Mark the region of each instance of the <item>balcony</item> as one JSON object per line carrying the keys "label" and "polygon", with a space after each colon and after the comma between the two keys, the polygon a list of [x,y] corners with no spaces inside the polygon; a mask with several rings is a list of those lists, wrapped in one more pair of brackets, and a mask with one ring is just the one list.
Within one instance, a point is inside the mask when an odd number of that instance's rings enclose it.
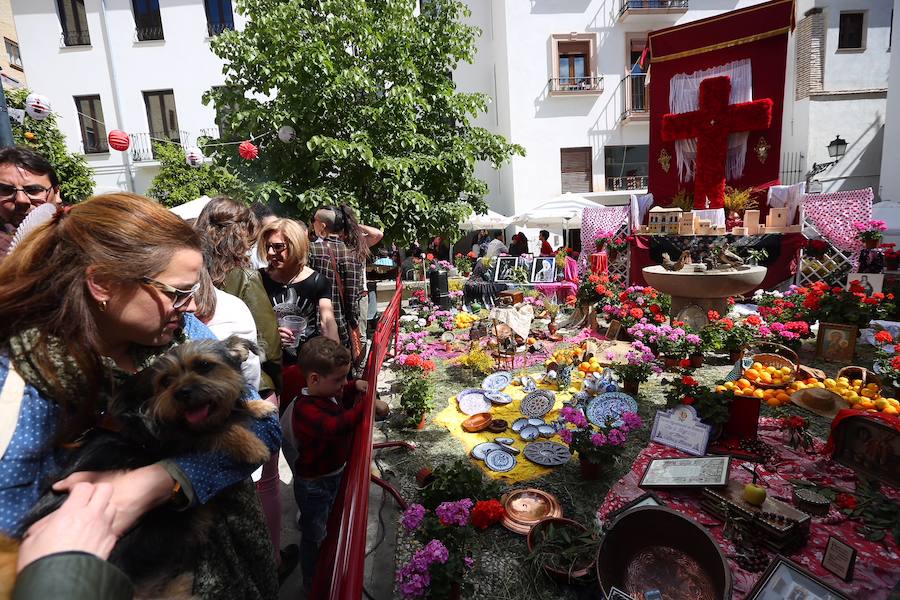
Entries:
{"label": "balcony", "polygon": [[622,113],[619,120],[626,121],[636,121],[649,119],[649,92],[646,86],[646,74],[642,73],[628,74],[620,81],[620,100],[622,108]]}
{"label": "balcony", "polygon": [[622,176],[620,177],[606,177],[606,191],[644,190],[646,190],[648,185],[648,176]]}
{"label": "balcony", "polygon": [[181,131],[177,139],[172,137],[173,133],[160,132],[138,133],[129,134],[131,139],[131,147],[130,149],[132,161],[137,162],[144,162],[156,160],[152,147],[153,142],[163,143],[174,142],[184,147],[189,144],[190,137],[187,132]]}
{"label": "balcony", "polygon": [[90,35],[88,30],[76,31],[78,30],[66,31],[64,30],[61,36],[61,42],[60,40],[61,47],[66,47],[89,46],[91,45]]}
{"label": "balcony", "polygon": [[234,23],[216,23],[208,22],[207,26],[208,30],[208,37],[214,37],[222,33],[227,30],[234,30]]}
{"label": "balcony", "polygon": [[550,95],[600,95],[603,91],[603,77],[560,77],[549,79]]}
{"label": "balcony", "polygon": [[145,41],[164,40],[164,33],[161,24],[153,24],[151,25],[138,26],[135,31],[137,41]]}
{"label": "balcony", "polygon": [[620,21],[641,15],[672,15],[676,17],[686,12],[689,7],[689,0],[620,0],[620,6],[618,17]]}

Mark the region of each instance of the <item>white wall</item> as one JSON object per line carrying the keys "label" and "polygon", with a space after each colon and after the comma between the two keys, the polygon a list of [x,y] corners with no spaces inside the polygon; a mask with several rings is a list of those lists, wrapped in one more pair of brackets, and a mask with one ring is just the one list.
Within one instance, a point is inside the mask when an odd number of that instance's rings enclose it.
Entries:
{"label": "white wall", "polygon": [[[824,89],[830,91],[872,89],[885,89],[889,65],[890,25],[893,4],[891,0],[828,0],[827,4],[818,1],[817,5],[823,6],[827,25]],[[838,50],[839,20],[841,11],[866,11],[864,50]]]}
{"label": "white wall", "polygon": [[[34,67],[29,74],[29,87],[49,97],[57,114],[70,150],[82,152],[81,134],[73,96],[100,94],[107,132],[117,128],[130,133],[145,133],[149,130],[142,91],[170,89],[174,92],[179,128],[194,138],[204,129],[215,127],[215,110],[201,104],[201,95],[213,86],[222,83],[221,62],[209,49],[206,15],[203,0],[159,0],[165,40],[140,42],[136,40],[134,19],[130,0],[106,0],[109,38],[105,41],[100,14],[100,0],[85,0],[91,43],[89,47],[61,47],[60,38],[62,30],[54,0],[13,0],[13,9],[22,52]],[[108,154],[87,155],[88,162],[96,171],[97,191],[127,188],[123,153],[111,149]],[[155,161],[134,163],[133,168],[136,192],[146,192],[158,166]],[[116,115],[107,44],[114,59],[122,114]],[[235,15],[235,25],[239,27],[244,23],[240,15]]]}
{"label": "white wall", "polygon": [[[892,150],[882,154],[880,185],[880,195],[882,200],[900,201],[900,164],[895,153],[897,148],[900,148],[900,59],[895,51],[891,53],[885,114],[884,141],[884,147]],[[892,48],[900,48],[900,40],[895,25],[893,36]],[[894,18],[896,25],[900,24],[897,20],[900,16],[895,11]]]}

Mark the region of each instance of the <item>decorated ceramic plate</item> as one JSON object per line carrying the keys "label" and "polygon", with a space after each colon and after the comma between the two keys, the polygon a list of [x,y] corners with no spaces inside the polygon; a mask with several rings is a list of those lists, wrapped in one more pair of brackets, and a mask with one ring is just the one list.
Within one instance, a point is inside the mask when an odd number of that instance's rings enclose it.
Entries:
{"label": "decorated ceramic plate", "polygon": [[507,472],[511,470],[516,466],[517,462],[516,457],[503,449],[496,449],[488,452],[487,453],[484,460],[488,468],[496,472]]}
{"label": "decorated ceramic plate", "polygon": [[520,437],[526,441],[532,441],[538,437],[539,437],[540,433],[538,428],[532,425],[528,425],[522,429],[519,433]]}
{"label": "decorated ceramic plate", "polygon": [[556,428],[551,425],[539,425],[538,428],[539,434],[543,437],[551,437],[556,434]]}
{"label": "decorated ceramic plate", "polygon": [[500,371],[487,376],[482,383],[482,389],[492,392],[500,392],[510,384],[512,380],[512,374],[506,371]]}
{"label": "decorated ceramic plate", "polygon": [[521,382],[523,389],[526,393],[534,391],[538,389],[537,384],[533,378],[529,376],[525,376],[521,378]]}
{"label": "decorated ceramic plate", "polygon": [[555,395],[550,390],[537,390],[526,395],[521,402],[520,409],[523,415],[534,418],[541,417],[551,411],[555,403]]}
{"label": "decorated ceramic plate", "polygon": [[512,402],[512,397],[508,394],[501,392],[488,392],[483,395],[494,404],[499,405],[504,405],[508,404]]}
{"label": "decorated ceramic plate", "polygon": [[566,464],[571,458],[571,454],[567,446],[556,442],[540,441],[527,444],[524,449],[524,454],[527,459],[541,466],[554,467]]}
{"label": "decorated ceramic plate", "polygon": [[457,400],[460,411],[468,415],[490,412],[492,404],[485,396],[485,391],[478,389],[468,389],[462,391],[457,394]]}
{"label": "decorated ceramic plate", "polygon": [[472,448],[471,453],[472,457],[478,460],[485,460],[486,453],[493,450],[502,450],[501,445],[493,442],[485,442],[478,444]]}
{"label": "decorated ceramic plate", "polygon": [[636,402],[629,396],[625,394],[617,392],[614,392],[601,395],[591,401],[588,405],[586,412],[586,416],[590,422],[597,426],[604,427],[608,420],[612,419],[615,426],[621,424],[620,419],[621,414],[627,412],[637,412]]}
{"label": "decorated ceramic plate", "polygon": [[521,431],[521,429],[528,425],[529,425],[529,420],[527,417],[523,417],[516,420],[512,423],[511,428],[513,431],[517,433]]}
{"label": "decorated ceramic plate", "polygon": [[500,444],[502,449],[507,452],[515,456],[516,455],[520,454],[520,449],[519,449],[514,446],[510,444]]}
{"label": "decorated ceramic plate", "polygon": [[608,401],[619,400],[625,403],[628,408],[627,412],[638,412],[638,405],[635,399],[631,396],[623,392],[607,392],[599,396],[600,400]]}
{"label": "decorated ceramic plate", "polygon": [[573,395],[569,403],[574,406],[581,405],[586,405],[595,395],[584,391],[582,391]]}
{"label": "decorated ceramic plate", "polygon": [[496,437],[498,438],[494,438],[494,442],[500,444],[511,445],[515,443],[515,441],[513,438],[505,437]]}
{"label": "decorated ceramic plate", "polygon": [[542,419],[536,418],[529,418],[527,421],[529,425],[537,427],[538,427],[547,423]]}

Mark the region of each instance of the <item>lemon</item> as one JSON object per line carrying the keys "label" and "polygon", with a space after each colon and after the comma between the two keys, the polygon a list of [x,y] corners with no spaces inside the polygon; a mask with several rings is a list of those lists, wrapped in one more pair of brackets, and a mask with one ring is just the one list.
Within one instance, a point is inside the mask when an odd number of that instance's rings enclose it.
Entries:
{"label": "lemon", "polygon": [[828,378],[824,380],[824,384],[825,384],[827,389],[828,388],[834,387],[838,384],[837,383],[834,379]]}

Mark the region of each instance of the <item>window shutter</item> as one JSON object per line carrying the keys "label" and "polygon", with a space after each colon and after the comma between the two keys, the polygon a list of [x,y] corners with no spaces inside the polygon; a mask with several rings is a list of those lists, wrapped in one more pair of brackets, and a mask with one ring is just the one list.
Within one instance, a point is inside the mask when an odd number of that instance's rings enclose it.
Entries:
{"label": "window shutter", "polygon": [[561,170],[562,192],[580,193],[593,191],[592,182],[592,152],[589,146],[584,148],[567,148],[561,149]]}

